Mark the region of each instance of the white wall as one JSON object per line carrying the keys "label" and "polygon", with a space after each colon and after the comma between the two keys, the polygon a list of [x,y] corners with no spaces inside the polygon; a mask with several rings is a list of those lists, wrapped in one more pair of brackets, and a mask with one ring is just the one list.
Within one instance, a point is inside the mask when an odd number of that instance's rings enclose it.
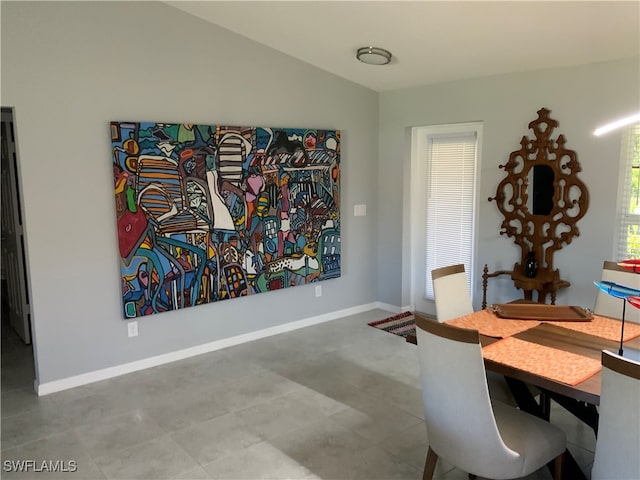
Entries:
{"label": "white wall", "polygon": [[[410,126],[477,121],[484,121],[477,264],[474,290],[477,307],[481,297],[480,270],[485,262],[493,269],[512,267],[520,254],[510,240],[498,234],[501,219],[494,202],[487,202],[504,173],[498,167],[518,145],[537,109],[547,107],[584,168],[580,176],[589,188],[591,203],[587,214],[578,225],[582,234],[555,256],[555,265],[573,285],[560,293],[559,302],[591,306],[596,295],[591,281],[598,278],[603,259],[612,259],[620,133],[594,139],[590,132],[600,123],[639,108],[639,59],[462,81],[377,94],[162,4],[154,2],[0,2],[2,27],[2,106],[15,106],[32,292],[33,323],[40,383],[47,383],[303,319],[313,318],[379,301],[398,307],[410,305],[409,231]],[[140,337],[128,340],[120,311],[119,273],[108,123],[113,119],[342,129],[342,278],[323,282],[323,297],[316,298],[310,285],[139,319]],[[492,283],[493,301],[507,300],[519,295],[505,280]],[[353,204],[367,203],[367,217],[352,217]]]}
{"label": "white wall", "polygon": [[[593,137],[592,131],[602,123],[638,111],[640,104],[640,64],[637,58],[605,63],[489,77],[382,93],[380,97],[379,172],[379,217],[378,230],[379,250],[379,270],[378,301],[399,305],[411,305],[409,249],[410,217],[409,179],[410,173],[410,127],[476,121],[483,121],[484,127],[479,202],[478,253],[475,266],[474,305],[479,308],[482,296],[480,275],[486,262],[491,270],[511,269],[520,257],[520,250],[508,237],[499,235],[501,217],[495,202],[489,202],[505,172],[497,166],[506,163],[511,152],[519,149],[522,136],[532,136],[527,124],[538,117],[536,113],[542,106],[551,110],[550,116],[560,122],[552,137],[564,133],[567,148],[575,150],[583,171],[578,174],[589,190],[590,204],[586,216],[577,223],[581,234],[554,256],[554,267],[560,269],[561,277],[571,282],[571,287],[560,291],[557,302],[592,307],[597,293],[592,281],[599,279],[603,260],[612,260],[619,169],[620,131],[601,137]],[[490,302],[506,301],[521,296],[507,277],[490,281]]]}
{"label": "white wall", "polygon": [[[32,296],[33,326],[40,384],[51,382],[294,321],[375,302],[376,267],[377,95],[373,92],[195,18],[160,2],[1,2],[2,39],[2,106],[15,106]],[[139,319],[139,337],[129,340],[122,314],[110,147],[109,122],[113,120],[200,123],[340,129],[342,133],[341,195],[342,223],[342,278],[322,282],[323,296],[315,299],[313,286],[302,286]],[[368,216],[353,218],[353,204],[367,204]]]}

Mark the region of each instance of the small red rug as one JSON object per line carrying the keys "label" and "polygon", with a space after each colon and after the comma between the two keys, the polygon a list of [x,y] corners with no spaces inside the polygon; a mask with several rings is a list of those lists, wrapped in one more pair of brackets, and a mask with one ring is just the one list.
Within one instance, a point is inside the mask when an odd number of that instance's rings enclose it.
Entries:
{"label": "small red rug", "polygon": [[405,312],[383,319],[368,323],[371,326],[399,336],[405,337],[410,334],[415,333],[415,319],[412,312]]}

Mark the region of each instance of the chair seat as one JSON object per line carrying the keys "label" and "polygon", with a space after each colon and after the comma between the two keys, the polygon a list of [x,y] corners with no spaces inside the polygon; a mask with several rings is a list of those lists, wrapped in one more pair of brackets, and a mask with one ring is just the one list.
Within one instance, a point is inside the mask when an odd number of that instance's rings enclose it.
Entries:
{"label": "chair seat", "polygon": [[546,421],[509,406],[500,402],[493,402],[493,409],[499,431],[505,444],[512,450],[519,453],[519,462],[514,462],[514,470],[510,472],[506,471],[503,464],[499,472],[489,475],[490,478],[517,478],[528,475],[538,469],[541,464],[546,464],[552,461],[566,449],[566,435],[561,429]]}
{"label": "chair seat", "polygon": [[509,461],[502,459],[498,462],[481,449],[476,452],[475,458],[446,458],[449,462],[460,466],[471,474],[496,480],[505,479],[514,479],[529,475],[555,459],[566,450],[566,436],[564,431],[548,422],[504,403],[492,399],[492,407],[497,427],[503,442],[511,452]]}

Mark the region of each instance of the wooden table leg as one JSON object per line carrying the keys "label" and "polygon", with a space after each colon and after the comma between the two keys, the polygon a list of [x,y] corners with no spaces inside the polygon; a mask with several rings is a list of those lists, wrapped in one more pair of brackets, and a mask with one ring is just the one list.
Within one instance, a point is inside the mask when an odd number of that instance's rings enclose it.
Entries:
{"label": "wooden table leg", "polygon": [[598,426],[599,414],[595,406],[584,402],[580,402],[574,399],[558,394],[549,391],[548,394],[553,400],[586,424],[588,426],[593,429],[595,435],[597,438],[598,430]]}

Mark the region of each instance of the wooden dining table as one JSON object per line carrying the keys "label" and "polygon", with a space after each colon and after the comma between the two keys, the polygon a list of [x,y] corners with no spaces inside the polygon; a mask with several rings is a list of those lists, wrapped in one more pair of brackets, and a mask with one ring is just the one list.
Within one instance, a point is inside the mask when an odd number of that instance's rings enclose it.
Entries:
{"label": "wooden dining table", "polygon": [[[511,336],[521,340],[575,354],[600,362],[602,350],[608,350],[618,353],[619,342],[589,334],[564,328],[550,321],[546,321],[542,323],[535,322],[530,328]],[[537,373],[517,368],[485,358],[485,366],[487,370],[494,371],[511,378],[516,379],[579,402],[583,402],[595,406],[599,405],[601,386],[601,373],[598,372],[577,384],[571,385],[545,377]],[[640,335],[623,342],[623,348],[640,350]],[[481,345],[485,347],[501,340],[500,338],[484,335],[480,332]],[[415,334],[411,334],[406,337],[407,342],[417,344]],[[623,323],[616,319],[609,319],[619,323],[621,328]],[[637,324],[631,324],[636,328]]]}
{"label": "wooden dining table", "polygon": [[[513,336],[518,339],[572,353],[601,362],[601,351],[606,350],[618,352],[619,342],[609,340],[587,334],[566,329],[551,323],[544,323]],[[601,389],[601,371],[574,385],[570,385],[527,371],[518,369],[485,358],[485,365],[488,369],[539,387],[547,391],[556,393],[577,401],[599,406]],[[623,348],[640,350],[640,337],[636,337],[623,343]],[[482,336],[481,342],[483,346],[496,342],[499,339]]]}
{"label": "wooden dining table", "polygon": [[[597,407],[600,403],[601,383],[601,369],[575,384],[566,383],[549,377],[546,373],[535,372],[521,366],[517,367],[487,358],[485,353],[485,369],[504,375],[519,408],[549,421],[549,398],[553,400],[591,427],[597,436],[598,418]],[[564,322],[557,323],[552,321],[532,321],[531,326],[508,336],[518,340],[576,355],[589,359],[591,364],[601,361],[601,351],[608,350],[617,353],[621,342],[592,334],[565,328],[568,324]],[[640,336],[632,336],[640,330],[640,325],[625,323],[625,330],[630,338],[623,342],[622,349],[640,351]],[[483,320],[493,321],[488,309],[460,318],[444,322],[450,324],[482,324]],[[568,472],[567,478],[586,478],[570,454],[564,462]],[[490,350],[485,348],[506,339],[484,334],[478,328],[483,352]],[[527,385],[538,387],[542,393],[539,397],[541,401],[536,401]],[[607,322],[609,327],[618,327],[612,322],[617,322],[621,330],[623,323],[616,319],[602,318],[595,318]],[[416,334],[411,334],[406,337],[407,342],[417,344]],[[520,352],[516,349],[514,355],[527,355],[526,351]],[[583,330],[589,331],[589,325],[585,323]],[[562,370],[561,362],[554,367]],[[508,323],[510,319],[501,319]]]}

